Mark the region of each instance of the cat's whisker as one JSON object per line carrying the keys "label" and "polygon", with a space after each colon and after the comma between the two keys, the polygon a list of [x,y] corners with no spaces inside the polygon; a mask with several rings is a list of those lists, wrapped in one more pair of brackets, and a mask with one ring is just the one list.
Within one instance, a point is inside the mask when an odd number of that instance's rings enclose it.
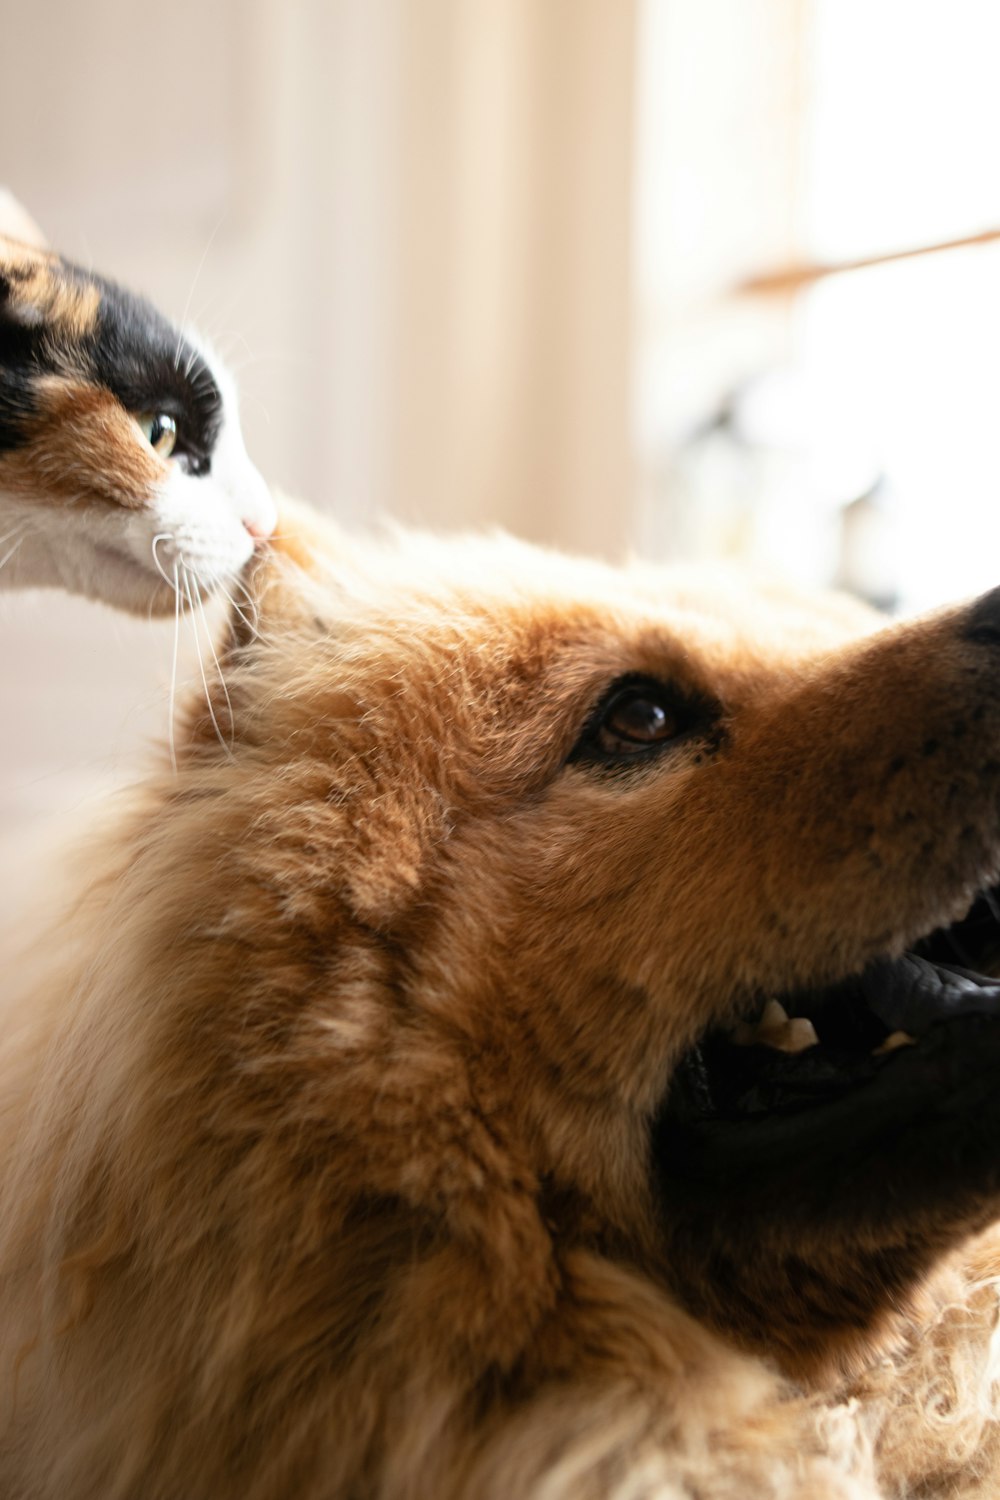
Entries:
{"label": "cat's whisker", "polygon": [[215,238],[225,219],[227,210],[223,209],[208,238],[195,271],[181,318],[178,321],[178,337],[174,360],[176,369],[180,370],[180,355],[184,340],[183,330],[186,324],[200,276]]}
{"label": "cat's whisker", "polygon": [[[220,580],[216,585],[217,589],[228,602],[235,613],[256,639],[260,639],[260,633],[257,627],[256,618],[254,622],[250,620],[222,582]],[[252,600],[245,589],[243,591],[256,617],[257,612]]]}
{"label": "cat's whisker", "polygon": [[229,728],[229,748],[232,753],[234,741],[235,717],[230,696],[220,661],[217,654],[210,626],[208,621],[202,596],[198,593],[195,601],[201,617],[209,647],[226,703]]}
{"label": "cat's whisker", "polygon": [[261,417],[268,426],[272,424],[269,410],[261,398],[254,392],[249,390],[243,393],[244,397],[244,402],[253,402],[258,409]]}
{"label": "cat's whisker", "polygon": [[191,337],[191,351],[184,369],[184,377],[196,393],[200,390],[204,393],[215,391],[215,382],[213,376],[203,363],[206,346],[211,347],[211,341],[202,336],[197,339]]}
{"label": "cat's whisker", "polygon": [[165,571],[158,557],[157,546],[161,541],[173,540],[172,533],[159,533],[152,538],[151,548],[154,564],[167,586],[171,588],[179,598],[179,592],[177,580],[177,564],[174,565],[174,578],[170,578]]}
{"label": "cat's whisker", "polygon": [[234,329],[228,331],[223,335],[216,334],[213,338],[213,346],[226,346],[224,356],[227,366],[231,366],[233,346],[241,345],[244,351],[245,356],[252,361],[255,357],[252,347],[246,337],[241,331]]}
{"label": "cat's whisker", "polygon": [[29,528],[30,523],[26,518],[14,526],[2,536],[0,536],[0,547],[14,537],[19,537],[21,540]]}
{"label": "cat's whisker", "polygon": [[229,581],[238,591],[246,603],[255,625],[259,626],[260,612],[257,600],[249,588],[244,573],[240,572],[231,576]]}
{"label": "cat's whisker", "polygon": [[206,365],[196,369],[194,367],[194,363],[197,358],[197,350],[187,365],[188,378],[192,387],[196,392],[210,390],[215,386],[213,378]]}
{"label": "cat's whisker", "polygon": [[[207,678],[200,634],[198,629],[196,608],[188,569],[182,564],[183,586],[190,608],[190,615],[207,709],[221,747],[232,758],[232,749],[223,735],[217,719]],[[228,700],[228,694],[223,680],[222,684]],[[211,647],[211,639],[209,635],[209,643]]]}
{"label": "cat's whisker", "polygon": [[0,571],[14,558],[26,537],[26,533],[22,533],[0,560]]}
{"label": "cat's whisker", "polygon": [[175,597],[174,628],[169,703],[168,736],[169,753],[173,774],[177,774],[175,735],[175,715],[180,626],[181,593],[178,578],[178,563],[175,559],[173,583]]}

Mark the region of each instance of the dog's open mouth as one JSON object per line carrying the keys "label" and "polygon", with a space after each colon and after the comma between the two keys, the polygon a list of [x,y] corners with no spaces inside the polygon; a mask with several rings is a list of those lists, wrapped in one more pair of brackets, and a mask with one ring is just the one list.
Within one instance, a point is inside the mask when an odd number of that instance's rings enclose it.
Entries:
{"label": "dog's open mouth", "polygon": [[932,934],[899,959],[878,960],[858,975],[831,986],[767,999],[755,1017],[741,1021],[729,1032],[709,1032],[684,1059],[672,1084],[666,1112],[679,1122],[746,1121],[772,1114],[795,1115],[842,1097],[878,1076],[893,1054],[905,1048],[932,1048],[935,1029],[968,1017],[1000,1019],[1000,978],[992,977],[1000,962],[1000,887],[981,894],[962,921]]}
{"label": "dog's open mouth", "polygon": [[779,1213],[804,1225],[857,1220],[953,1202],[986,1199],[1000,1191],[1000,980],[990,974],[1000,966],[1000,890],[999,886],[980,895],[963,921],[931,934],[900,958],[877,960],[861,973],[828,987],[773,997],[729,1032],[707,1031],[674,1072],[653,1132],[654,1170],[664,1198],[702,1215],[741,1204],[744,1218]]}
{"label": "dog's open mouth", "polygon": [[652,1163],[670,1276],[676,1289],[700,1314],[738,1332],[743,1341],[802,1350],[827,1334],[869,1328],[887,1307],[896,1307],[943,1250],[995,1219],[1000,1193],[1000,978],[990,977],[1000,960],[1000,887],[980,895],[963,922],[931,934],[902,958],[878,960],[860,974],[826,988],[775,997],[729,1032],[708,1031],[675,1070],[652,1133]]}

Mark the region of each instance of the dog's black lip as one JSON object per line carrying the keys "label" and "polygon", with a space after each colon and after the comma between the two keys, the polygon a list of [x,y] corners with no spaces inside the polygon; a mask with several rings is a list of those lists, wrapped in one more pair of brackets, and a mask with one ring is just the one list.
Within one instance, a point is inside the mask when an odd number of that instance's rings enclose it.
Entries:
{"label": "dog's black lip", "polygon": [[935,1025],[966,1015],[1000,1015],[1000,981],[957,966],[935,963],[914,953],[908,953],[895,960],[879,960],[871,965],[853,982],[870,1010],[892,1032],[901,1030],[919,1037]]}

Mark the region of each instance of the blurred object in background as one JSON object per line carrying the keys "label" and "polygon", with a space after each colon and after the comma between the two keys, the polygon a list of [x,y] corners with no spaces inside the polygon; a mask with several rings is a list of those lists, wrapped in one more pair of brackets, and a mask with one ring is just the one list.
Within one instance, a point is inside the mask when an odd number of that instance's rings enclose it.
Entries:
{"label": "blurred object in background", "polygon": [[886,613],[894,613],[900,605],[898,577],[900,570],[900,528],[898,500],[886,477],[880,477],[869,491],[846,505],[841,512],[837,567],[832,578],[836,587],[852,593]]}
{"label": "blurred object in background", "polygon": [[727,396],[709,420],[664,455],[659,517],[666,555],[744,560],[819,586],[835,581],[881,608],[891,608],[898,599],[897,559],[889,541],[893,521],[883,499],[886,490],[875,441],[850,389],[810,380],[804,372],[787,367],[754,380]]}
{"label": "blurred object in background", "polygon": [[[1000,180],[994,163],[1000,116],[993,61],[1000,50],[1000,10],[989,0],[959,0],[948,6],[913,6],[906,0],[815,0],[742,9],[712,48],[710,11],[678,0],[645,0],[641,13],[641,105],[638,143],[636,428],[640,475],[639,546],[660,556],[725,551],[782,567],[809,581],[842,583],[885,606],[923,607],[990,587],[1000,579],[1000,453],[993,437],[1000,383]],[[782,368],[809,400],[786,400],[779,441],[772,422],[756,423],[745,406],[769,391],[761,372]],[[690,479],[706,456],[689,434],[727,431],[732,429],[727,471]],[[678,196],[680,111],[697,114],[701,129],[688,160],[688,196]],[[701,87],[695,102],[668,89],[681,49]],[[832,474],[853,467],[860,445],[873,472],[830,484]],[[692,187],[698,160],[712,160],[713,172]],[[722,530],[699,521],[705,510],[727,518]]]}

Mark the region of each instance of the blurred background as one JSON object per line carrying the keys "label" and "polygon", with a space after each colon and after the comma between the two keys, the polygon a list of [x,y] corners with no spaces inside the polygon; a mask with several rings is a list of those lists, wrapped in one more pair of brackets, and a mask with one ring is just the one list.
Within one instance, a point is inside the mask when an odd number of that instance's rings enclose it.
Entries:
{"label": "blurred background", "polygon": [[[248,448],[268,478],[357,526],[389,516],[432,527],[503,526],[529,538],[610,557],[734,556],[780,568],[809,583],[841,583],[888,609],[917,609],[1000,582],[1000,169],[1000,7],[988,0],[176,0],[166,9],[117,0],[0,0],[5,67],[0,102],[0,173],[64,252],[146,292],[175,318],[195,321],[238,373]],[[131,772],[139,745],[165,736],[172,627],[128,621],[101,607],[48,594],[0,598],[0,825],[8,836],[74,808],[95,788]],[[0,882],[19,878],[8,852]]]}

